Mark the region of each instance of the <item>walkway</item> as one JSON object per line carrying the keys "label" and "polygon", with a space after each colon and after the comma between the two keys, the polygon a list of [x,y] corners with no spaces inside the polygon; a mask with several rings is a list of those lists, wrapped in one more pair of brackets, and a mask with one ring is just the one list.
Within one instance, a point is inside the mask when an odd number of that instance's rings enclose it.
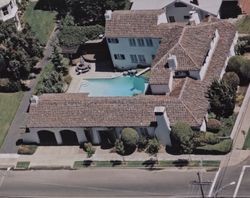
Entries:
{"label": "walkway", "polygon": [[[14,118],[8,131],[8,133],[2,146],[0,150],[1,153],[16,153],[18,148],[17,149],[16,143],[21,137],[21,133],[25,133],[25,117],[27,110],[29,106],[29,100],[33,93],[36,85],[38,81],[40,75],[38,75],[35,79],[31,81],[30,86],[30,90],[25,92],[19,107]],[[52,53],[53,49],[51,45],[56,38],[57,33],[58,33],[57,29],[57,25],[56,25],[48,41],[44,51],[44,56],[42,60],[36,65],[41,68],[42,68],[47,64]]]}

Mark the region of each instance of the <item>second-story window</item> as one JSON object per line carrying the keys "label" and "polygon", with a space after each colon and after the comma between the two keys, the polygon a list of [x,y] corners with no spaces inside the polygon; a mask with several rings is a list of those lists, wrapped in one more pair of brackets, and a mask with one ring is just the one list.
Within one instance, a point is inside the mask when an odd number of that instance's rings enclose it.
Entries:
{"label": "second-story window", "polygon": [[142,63],[146,63],[146,60],[144,55],[138,55],[139,62]]}
{"label": "second-story window", "polygon": [[125,55],[121,54],[114,54],[114,58],[118,60],[124,60],[125,59]]}
{"label": "second-story window", "polygon": [[132,46],[136,46],[136,42],[134,38],[130,38],[129,41],[129,45]]}
{"label": "second-story window", "polygon": [[152,39],[150,38],[146,38],[145,41],[146,39],[146,43],[148,47],[152,47],[153,45]]}
{"label": "second-story window", "polygon": [[138,63],[138,60],[136,55],[130,55],[131,61],[133,63]]}
{"label": "second-story window", "polygon": [[109,38],[107,39],[108,43],[115,43],[115,44],[119,43],[119,42],[118,38]]}
{"label": "second-story window", "polygon": [[139,38],[137,39],[138,45],[138,46],[142,47],[145,46],[144,41],[144,39],[143,38]]}
{"label": "second-story window", "polygon": [[2,9],[4,15],[8,15],[9,13],[7,7],[7,6],[3,8]]}

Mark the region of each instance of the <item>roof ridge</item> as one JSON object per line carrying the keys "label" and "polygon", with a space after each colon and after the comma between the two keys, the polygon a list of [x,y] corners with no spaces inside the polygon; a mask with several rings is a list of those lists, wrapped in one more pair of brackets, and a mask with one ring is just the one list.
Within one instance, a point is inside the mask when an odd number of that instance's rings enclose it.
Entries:
{"label": "roof ridge", "polygon": [[187,85],[188,78],[186,76],[185,81],[181,89],[178,99],[181,99],[183,93],[185,89],[186,83]]}
{"label": "roof ridge", "polygon": [[154,68],[158,65],[159,65],[161,61],[165,58],[166,58],[166,57],[169,53],[170,52],[178,45],[181,38],[183,37],[184,31],[186,28],[187,27],[183,27],[181,34],[177,43],[163,56],[152,68],[153,69]]}

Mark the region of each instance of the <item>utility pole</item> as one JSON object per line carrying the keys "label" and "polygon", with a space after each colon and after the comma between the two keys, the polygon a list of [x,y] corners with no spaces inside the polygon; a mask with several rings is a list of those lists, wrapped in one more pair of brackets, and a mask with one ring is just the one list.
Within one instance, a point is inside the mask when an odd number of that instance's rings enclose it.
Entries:
{"label": "utility pole", "polygon": [[205,198],[203,189],[202,185],[202,181],[200,176],[200,172],[197,172],[198,179],[201,193],[202,194],[202,198]]}

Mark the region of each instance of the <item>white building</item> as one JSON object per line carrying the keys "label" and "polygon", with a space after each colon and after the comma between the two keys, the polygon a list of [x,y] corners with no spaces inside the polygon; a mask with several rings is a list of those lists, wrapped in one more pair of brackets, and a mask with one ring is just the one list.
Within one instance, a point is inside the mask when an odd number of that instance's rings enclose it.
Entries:
{"label": "white building", "polygon": [[[46,94],[32,99],[27,118],[27,131],[23,136],[23,142],[34,142],[40,144],[70,144],[70,142],[81,143],[90,141],[95,144],[100,144],[107,138],[114,139],[119,138],[122,128],[129,127],[136,129],[139,135],[147,135],[158,138],[162,145],[171,145],[170,135],[172,126],[179,121],[187,123],[195,130],[206,131],[206,121],[209,104],[206,94],[208,87],[214,79],[222,78],[228,60],[234,53],[234,47],[237,41],[237,33],[234,26],[230,23],[213,18],[209,22],[197,24],[195,21],[189,25],[166,23],[161,11],[116,11],[110,14],[112,19],[108,19],[105,32],[114,65],[121,69],[134,67],[145,62],[151,66],[151,75],[149,81],[152,94],[127,97],[89,97],[85,94],[78,93],[68,94]],[[136,59],[140,61],[139,55],[145,55],[145,61],[132,64]],[[149,37],[153,41],[146,41]]]}
{"label": "white building", "polygon": [[12,19],[14,18],[17,29],[20,30],[21,28],[20,19],[19,21],[18,12],[18,7],[16,1],[17,0],[0,0],[0,20],[4,22],[10,19]]}

